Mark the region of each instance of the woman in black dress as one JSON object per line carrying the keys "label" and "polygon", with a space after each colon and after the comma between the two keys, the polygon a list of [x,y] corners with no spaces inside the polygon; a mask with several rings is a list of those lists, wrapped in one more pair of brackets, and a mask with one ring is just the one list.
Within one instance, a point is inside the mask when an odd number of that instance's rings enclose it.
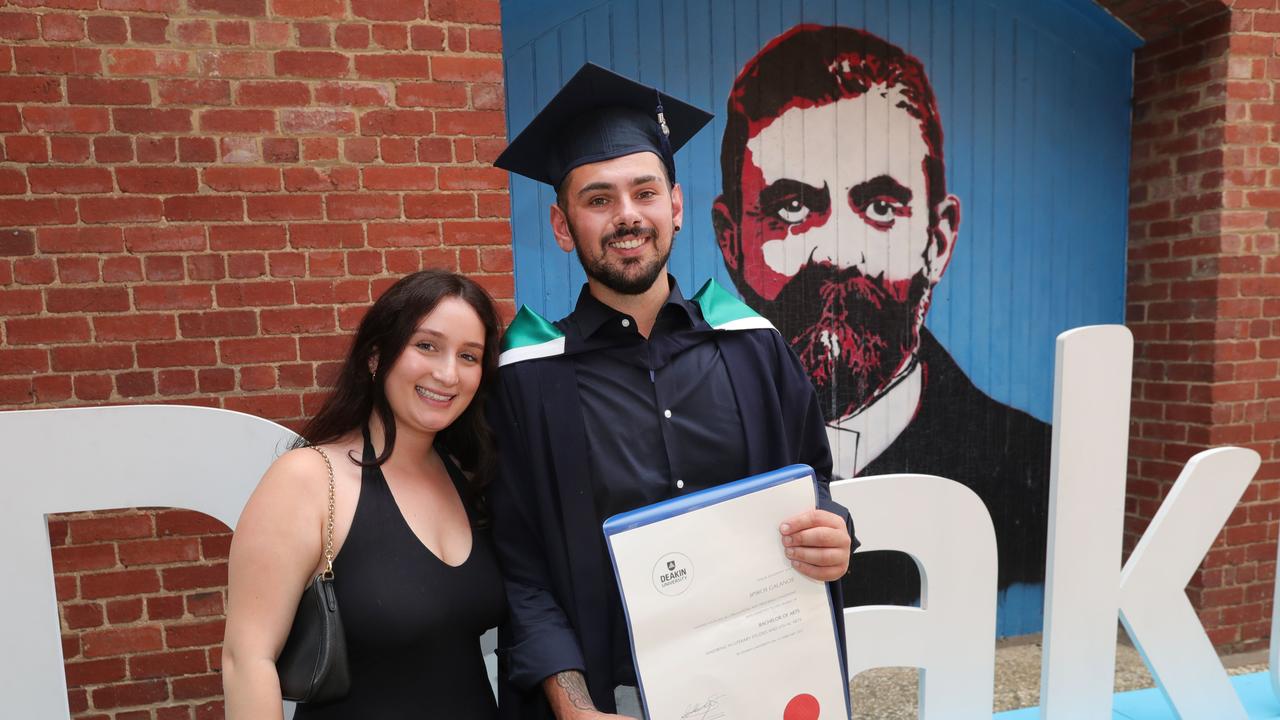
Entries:
{"label": "woman in black dress", "polygon": [[499,322],[491,300],[474,282],[453,273],[425,270],[402,279],[383,294],[364,317],[331,394],[304,429],[297,447],[274,461],[243,511],[232,542],[223,670],[227,717],[231,720],[260,720],[283,717],[276,663],[304,589],[324,567],[323,538],[328,515],[328,470],[322,455],[302,445],[316,444],[331,461],[335,481],[334,584],[347,642],[352,687],[345,698],[331,703],[298,705],[295,719],[345,718],[483,720],[497,715],[479,645],[479,635],[503,619],[505,597],[479,500],[492,464],[492,441],[483,417],[483,395],[496,374]]}

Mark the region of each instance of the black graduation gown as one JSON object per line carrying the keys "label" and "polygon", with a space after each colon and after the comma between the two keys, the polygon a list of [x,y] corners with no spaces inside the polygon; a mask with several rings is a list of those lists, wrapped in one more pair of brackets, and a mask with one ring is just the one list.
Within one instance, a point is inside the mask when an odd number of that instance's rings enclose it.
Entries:
{"label": "black graduation gown", "polygon": [[[499,630],[499,710],[501,718],[527,720],[553,718],[540,685],[543,679],[566,669],[582,669],[598,710],[614,711],[611,638],[607,590],[613,579],[594,504],[574,360],[575,337],[566,336],[566,354],[520,362],[503,367],[489,405],[489,416],[499,447],[500,469],[488,492],[497,552],[503,569],[509,604],[508,620]],[[743,420],[750,475],[795,463],[809,464],[818,476],[822,507],[849,518],[847,510],[831,501],[828,486],[832,462],[816,393],[792,351],[774,330],[717,331],[714,339],[719,345]],[[844,606],[839,582],[828,584],[837,608]],[[843,639],[843,614],[836,613],[839,632]]]}

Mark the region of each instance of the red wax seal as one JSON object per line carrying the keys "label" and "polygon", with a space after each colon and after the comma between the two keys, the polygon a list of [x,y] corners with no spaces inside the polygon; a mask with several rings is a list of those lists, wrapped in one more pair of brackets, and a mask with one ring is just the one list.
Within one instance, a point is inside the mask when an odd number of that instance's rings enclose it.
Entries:
{"label": "red wax seal", "polygon": [[784,711],[783,720],[818,720],[820,713],[820,704],[814,696],[807,694],[799,694],[792,698],[788,703]]}

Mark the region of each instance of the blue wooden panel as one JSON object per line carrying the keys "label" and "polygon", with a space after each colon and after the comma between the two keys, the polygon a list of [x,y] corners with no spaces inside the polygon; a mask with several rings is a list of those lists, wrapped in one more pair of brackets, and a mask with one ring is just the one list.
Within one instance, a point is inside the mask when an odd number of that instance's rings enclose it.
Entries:
{"label": "blue wooden panel", "polygon": [[[638,13],[637,0],[621,0],[610,5],[612,9],[610,40],[613,46],[613,62],[609,67],[630,77],[638,77],[640,73],[640,54],[641,36],[636,30]],[[651,44],[646,37],[644,45],[647,49]]]}
{"label": "blue wooden panel", "polygon": [[[1046,421],[1051,416],[1054,336],[1074,326],[1123,321],[1132,52],[1137,38],[1088,0],[720,0],[502,0],[509,130],[518,133],[585,58],[668,90],[718,115],[677,157],[677,173],[685,195],[684,227],[675,245],[670,267],[688,291],[710,276],[732,288],[711,227],[711,207],[722,189],[719,153],[725,126],[725,103],[737,73],[767,42],[799,23],[837,24],[864,29],[900,46],[925,64],[943,122],[946,182],[961,204],[959,236],[946,274],[934,290],[926,324],[977,387],[995,399]],[[546,220],[553,192],[522,178],[512,178],[512,202],[517,300],[554,319],[570,312],[584,277],[575,257],[556,248]],[[1002,591],[1001,635],[1036,629],[1043,597],[1039,586],[1015,586]]]}
{"label": "blue wooden panel", "polygon": [[1028,299],[1023,312],[1010,313],[1012,343],[1009,357],[1008,385],[1004,393],[1012,406],[1023,408],[1030,406],[1027,340],[1035,337],[1031,328],[1031,312],[1036,294],[1033,290],[1036,280],[1033,264],[1035,250],[1030,243],[1020,242],[1020,238],[1034,237],[1038,220],[1035,214],[1038,170],[1034,162],[1036,128],[1035,99],[1038,85],[1035,75],[1038,38],[1034,28],[1015,22],[1013,43],[1015,79],[1013,106],[1018,110],[1014,113],[1012,199],[1012,241],[1009,251],[1009,277],[1012,285],[1008,297]]}
{"label": "blue wooden panel", "polygon": [[837,24],[836,8],[837,4],[835,0],[805,0],[801,4],[801,22],[824,25]]}
{"label": "blue wooden panel", "polygon": [[[1035,185],[1031,208],[1052,207],[1055,184],[1061,182],[1060,171],[1051,151],[1054,146],[1062,146],[1061,122],[1067,115],[1067,108],[1055,106],[1055,99],[1062,97],[1045,89],[1053,87],[1055,77],[1061,77],[1061,59],[1069,56],[1068,49],[1050,34],[1040,33],[1035,55],[1034,84],[1036,91],[1032,105],[1035,119],[1034,136],[1043,137],[1045,141],[1034,145],[1030,157],[1034,176],[1045,175]],[[1021,408],[1029,406],[1040,382],[1039,369],[1053,365],[1053,348],[1036,340],[1039,328],[1052,326],[1049,312],[1053,299],[1053,287],[1051,281],[1043,291],[1031,293],[1028,310],[1023,321],[1024,335],[1018,372],[1025,404],[1013,403]],[[1041,230],[1039,218],[1028,215],[1028,237]],[[1028,273],[1033,273],[1036,263],[1035,248],[1028,247]]]}
{"label": "blue wooden panel", "polygon": [[[519,266],[520,294],[523,301],[544,296],[543,275],[540,269],[542,233],[546,224],[539,216],[538,184],[521,176],[511,175],[512,226],[518,230],[513,233],[513,254],[515,265]],[[537,111],[537,97],[535,91],[533,49],[527,45],[505,56],[508,127],[512,127],[513,118],[520,118],[526,123]]]}
{"label": "blue wooden panel", "polygon": [[985,382],[977,383],[990,394],[1010,402],[1006,395],[1010,364],[1010,350],[1005,343],[998,343],[997,338],[1013,339],[1010,317],[1015,310],[1012,301],[1012,270],[1010,266],[1015,242],[1012,219],[1013,197],[1016,180],[1013,161],[1015,145],[1006,139],[1013,137],[1016,119],[1022,109],[1015,106],[1014,63],[1014,17],[1008,14],[995,13],[992,37],[994,54],[993,141],[989,151],[993,159],[993,185],[990,226],[984,229],[976,228],[963,236],[989,235],[993,244],[984,258],[975,254],[971,256],[985,272],[988,279],[990,309],[986,353]]}
{"label": "blue wooden panel", "polygon": [[586,45],[586,59],[599,65],[607,67],[612,65],[612,54],[610,18],[610,6],[604,5],[586,12],[583,19],[583,27]]}
{"label": "blue wooden panel", "polygon": [[889,0],[867,0],[865,7],[864,25],[859,26],[869,32],[884,38],[892,42],[896,42],[893,32],[895,29],[890,20],[891,10],[894,4]]}
{"label": "blue wooden panel", "polygon": [[[686,213],[686,224],[690,226],[690,231],[681,233],[678,242],[686,252],[686,264],[677,271],[677,277],[688,278],[685,282],[693,282],[692,278],[711,277],[722,263],[717,245],[706,236],[696,240],[692,227],[706,224],[699,222],[687,222],[700,218],[695,214],[700,207],[709,209],[714,201],[717,187],[719,149],[712,132],[702,132],[682,151],[677,173],[690,209]],[[708,0],[688,0],[685,21],[690,41],[687,48],[686,66],[688,70],[685,89],[689,96],[714,97],[713,78],[713,65],[715,54],[711,42],[692,41],[692,38],[713,38],[712,3]]]}

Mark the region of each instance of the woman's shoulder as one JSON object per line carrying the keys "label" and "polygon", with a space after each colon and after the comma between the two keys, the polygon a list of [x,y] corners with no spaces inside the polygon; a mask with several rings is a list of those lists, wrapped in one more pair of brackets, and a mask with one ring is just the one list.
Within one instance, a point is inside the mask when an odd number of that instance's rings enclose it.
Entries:
{"label": "woman's shoulder", "polygon": [[325,459],[315,448],[319,447],[328,455],[331,462],[335,451],[331,448],[320,446],[303,446],[289,450],[275,460],[269,468],[264,480],[271,479],[278,483],[295,483],[301,480],[314,478],[319,473],[328,474]]}
{"label": "woman's shoulder", "polygon": [[260,487],[283,492],[302,492],[326,484],[331,470],[340,476],[341,462],[347,459],[348,445],[340,441],[314,446],[302,446],[289,450],[276,459],[268,469],[262,480]]}

